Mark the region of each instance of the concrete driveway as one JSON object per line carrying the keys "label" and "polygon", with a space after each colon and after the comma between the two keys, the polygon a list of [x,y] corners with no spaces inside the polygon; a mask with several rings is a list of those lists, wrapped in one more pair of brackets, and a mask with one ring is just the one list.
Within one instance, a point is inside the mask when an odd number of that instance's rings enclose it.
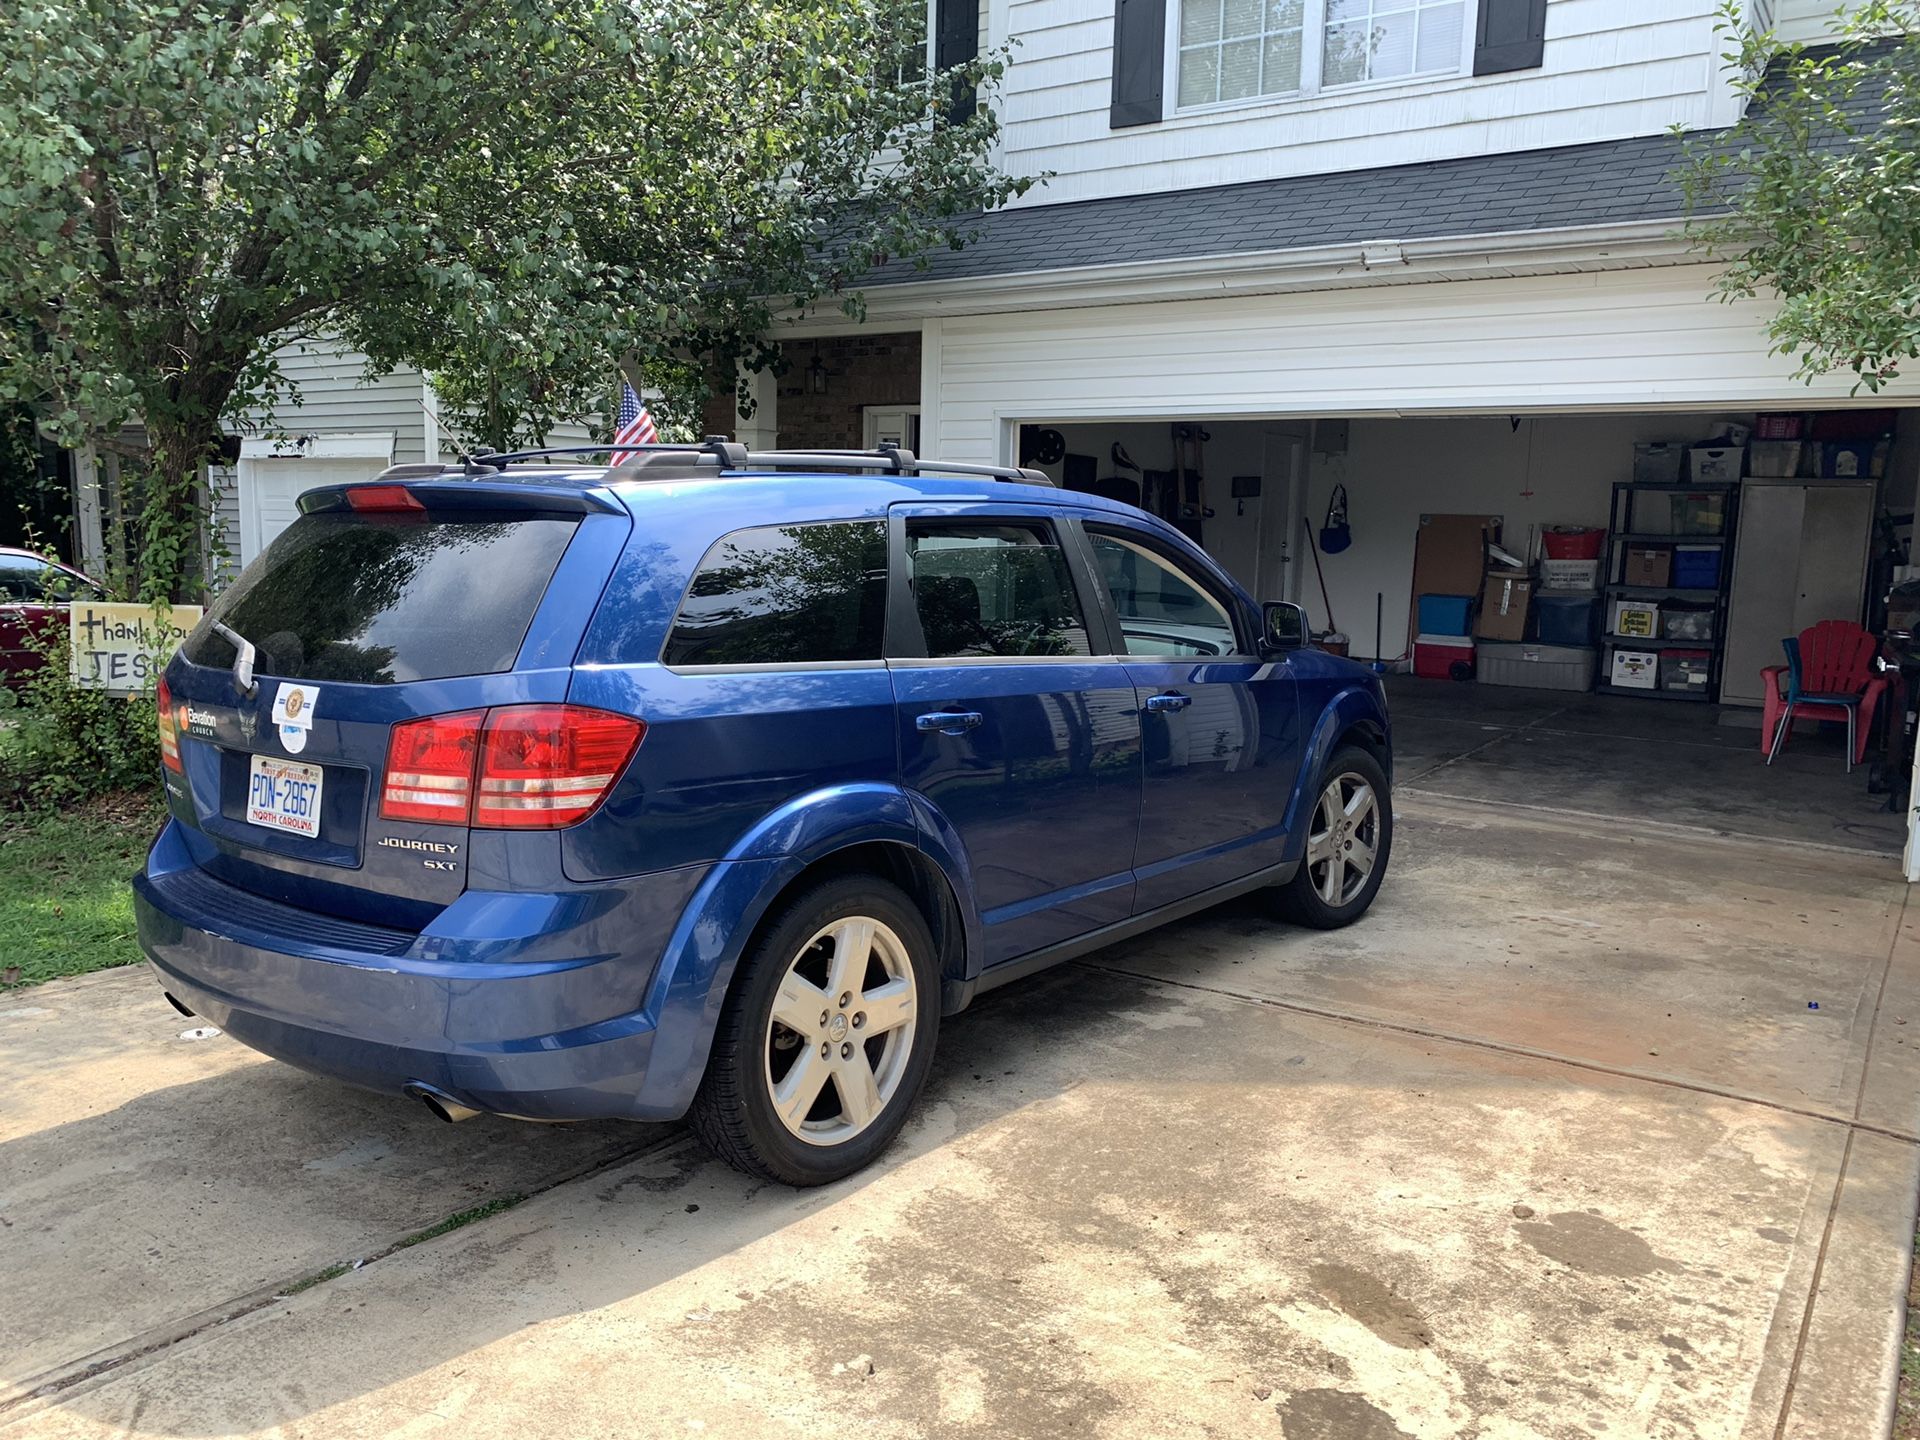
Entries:
{"label": "concrete driveway", "polygon": [[[1218,910],[995,995],[945,1028],[935,1078],[907,1137],[874,1171],[820,1192],[759,1186],[712,1162],[673,1128],[435,1125],[407,1104],[344,1092],[190,1031],[134,973],[16,992],[0,1002],[0,1422],[6,1435],[665,1436],[1280,1436],[1293,1440],[1551,1436],[1872,1437],[1886,1425],[1920,1168],[1920,947],[1890,868],[1839,853],[1406,793],[1394,874],[1368,922],[1331,937],[1280,928],[1250,902]],[[415,1245],[395,1243],[500,1195],[524,1202]],[[364,1265],[277,1299],[302,1278],[371,1255]]]}

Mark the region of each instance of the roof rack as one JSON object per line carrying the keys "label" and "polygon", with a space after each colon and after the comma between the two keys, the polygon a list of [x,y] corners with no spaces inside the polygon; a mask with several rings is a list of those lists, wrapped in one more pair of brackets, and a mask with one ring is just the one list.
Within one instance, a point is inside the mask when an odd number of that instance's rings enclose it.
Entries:
{"label": "roof rack", "polygon": [[923,459],[899,447],[884,446],[871,450],[788,450],[754,451],[723,436],[709,436],[700,444],[595,445],[548,447],[501,453],[479,453],[468,458],[466,474],[501,472],[511,463],[553,456],[578,455],[625,455],[611,467],[615,471],[710,469],[717,470],[850,469],[902,475],[947,474],[1051,486],[1056,483],[1042,471],[1029,468],[984,465]]}

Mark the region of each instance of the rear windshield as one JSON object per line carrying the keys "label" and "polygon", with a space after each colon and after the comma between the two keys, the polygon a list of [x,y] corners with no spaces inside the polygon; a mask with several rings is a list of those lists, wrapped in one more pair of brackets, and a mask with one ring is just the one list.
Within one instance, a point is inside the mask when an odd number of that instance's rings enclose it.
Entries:
{"label": "rear windshield", "polygon": [[[259,672],[289,678],[380,684],[499,672],[510,669],[545,590],[578,522],[576,517],[512,516],[462,513],[456,517],[334,512],[302,516],[283,532],[219,600],[210,614],[256,645]],[[200,665],[230,667],[235,648],[208,625],[201,626],[183,648],[188,659]]]}

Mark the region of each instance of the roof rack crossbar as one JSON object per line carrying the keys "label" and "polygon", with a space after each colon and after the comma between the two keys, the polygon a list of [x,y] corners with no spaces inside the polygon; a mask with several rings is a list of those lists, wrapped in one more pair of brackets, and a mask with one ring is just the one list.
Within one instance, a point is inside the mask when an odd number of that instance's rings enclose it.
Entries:
{"label": "roof rack crossbar", "polygon": [[1036,469],[923,459],[906,450],[895,447],[882,447],[871,451],[841,450],[747,451],[744,459],[748,465],[774,469],[828,466],[882,471],[899,474],[947,474],[988,478],[1011,482],[1054,486],[1051,477]]}
{"label": "roof rack crossbar", "polygon": [[508,464],[553,456],[604,455],[624,457],[614,461],[613,468],[641,470],[657,457],[677,457],[695,465],[707,463],[725,471],[753,468],[774,470],[831,468],[869,470],[902,475],[945,474],[1053,486],[1051,477],[1036,469],[923,459],[896,446],[882,446],[873,450],[822,449],[753,451],[723,436],[708,436],[699,444],[660,443],[621,445],[611,444],[538,447],[509,452],[483,452],[469,457],[467,474],[505,471]]}

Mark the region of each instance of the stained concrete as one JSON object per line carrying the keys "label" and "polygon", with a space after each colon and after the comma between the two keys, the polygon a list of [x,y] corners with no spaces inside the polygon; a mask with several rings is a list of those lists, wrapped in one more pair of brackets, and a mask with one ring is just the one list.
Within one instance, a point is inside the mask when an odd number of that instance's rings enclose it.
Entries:
{"label": "stained concrete", "polygon": [[[1578,1437],[1860,1437],[1884,1433],[1920,1150],[1920,1086],[1907,1033],[1920,1017],[1920,937],[1904,918],[1905,888],[1854,856],[1407,795],[1393,877],[1368,922],[1330,937],[1278,927],[1250,905],[1223,908],[994,995],[944,1028],[934,1079],[905,1140],[871,1171],[820,1193],[754,1185],[669,1135],[634,1160],[549,1189],[524,1205],[144,1354],[0,1416],[8,1435],[813,1435],[824,1427],[890,1436]],[[86,1143],[108,1133],[57,1113],[79,1095],[100,1108],[143,1106],[158,1137],[183,1135],[227,1060],[147,1086],[145,1064],[119,1066],[89,1012],[59,1022],[83,1054],[23,1143],[66,1127],[73,1141],[28,1226],[5,1230],[11,1288],[33,1273],[37,1324],[55,1346],[92,1311],[62,1304],[60,1280],[125,1251],[111,1219],[49,1232],[67,1165],[73,1205],[110,1165]],[[274,1229],[184,1205],[190,1178],[251,1211],[267,1206],[249,1173],[273,1127],[225,1107],[196,1177],[159,1165],[135,1126],[111,1138],[149,1176],[138,1197],[249,1275],[269,1270]],[[476,1153],[541,1154],[578,1133],[482,1120],[449,1133]],[[14,1192],[19,1139],[0,1140],[0,1198]],[[288,1229],[345,1223],[309,1197]]]}
{"label": "stained concrete", "polygon": [[292,1282],[493,1197],[530,1191],[640,1146],[651,1135],[640,1127],[449,1126],[416,1106],[342,1087],[268,1060],[222,1037],[194,1039],[204,1022],[178,1016],[142,967],[0,994],[0,1402],[116,1348],[157,1334],[265,1288]]}
{"label": "stained concrete", "polygon": [[1758,712],[1638,698],[1540,691],[1392,676],[1387,685],[1395,730],[1396,778],[1403,791],[1686,827],[1721,834],[1812,842],[1897,856],[1906,841],[1902,815],[1886,810],[1886,796],[1868,794],[1868,766],[1846,773],[1843,739],[1830,726],[1798,733],[1771,767],[1759,750]]}

